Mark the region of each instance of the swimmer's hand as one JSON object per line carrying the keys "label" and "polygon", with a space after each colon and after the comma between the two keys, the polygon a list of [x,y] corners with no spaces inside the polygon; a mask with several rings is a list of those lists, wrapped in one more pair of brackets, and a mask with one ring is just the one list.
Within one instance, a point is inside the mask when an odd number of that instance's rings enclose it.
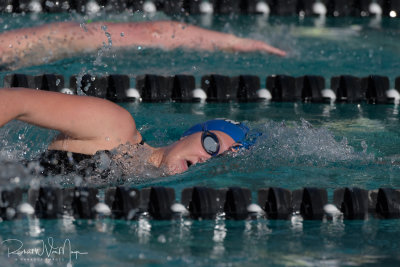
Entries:
{"label": "swimmer's hand", "polygon": [[232,40],[232,41],[226,44],[226,48],[225,49],[229,51],[230,50],[234,52],[264,52],[273,54],[281,56],[286,56],[286,52],[280,49],[274,47],[264,42],[256,40],[245,38],[241,38],[234,36],[233,35]]}

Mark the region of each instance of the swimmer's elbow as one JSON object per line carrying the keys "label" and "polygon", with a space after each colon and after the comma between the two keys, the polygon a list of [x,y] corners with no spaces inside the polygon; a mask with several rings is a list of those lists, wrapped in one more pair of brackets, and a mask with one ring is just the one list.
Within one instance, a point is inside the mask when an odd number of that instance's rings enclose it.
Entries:
{"label": "swimmer's elbow", "polygon": [[140,142],[141,137],[138,134],[135,121],[133,117],[130,113],[130,112],[125,109],[121,107],[116,116],[118,120],[118,125],[116,125],[117,129],[123,130],[122,131],[122,135],[126,137],[123,139],[131,139],[133,136],[135,140],[140,139],[136,142]]}

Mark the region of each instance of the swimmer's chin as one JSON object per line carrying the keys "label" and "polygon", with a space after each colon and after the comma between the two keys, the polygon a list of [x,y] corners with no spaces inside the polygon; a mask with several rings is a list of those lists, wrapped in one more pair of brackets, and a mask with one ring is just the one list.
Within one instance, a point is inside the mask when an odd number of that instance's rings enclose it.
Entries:
{"label": "swimmer's chin", "polygon": [[166,172],[169,175],[174,175],[186,172],[192,164],[189,162],[185,160],[182,160],[176,164],[168,166],[165,166]]}

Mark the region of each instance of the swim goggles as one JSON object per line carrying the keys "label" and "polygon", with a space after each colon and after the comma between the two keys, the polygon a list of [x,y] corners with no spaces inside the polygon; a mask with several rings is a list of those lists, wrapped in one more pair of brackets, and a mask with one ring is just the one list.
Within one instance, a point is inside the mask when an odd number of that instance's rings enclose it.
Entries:
{"label": "swim goggles", "polygon": [[[213,157],[218,155],[220,148],[220,143],[219,139],[217,135],[203,128],[202,134],[201,137],[201,141],[203,149],[210,155]],[[245,147],[245,145],[240,143],[236,143],[235,145],[230,148],[230,150],[236,151],[243,147]]]}
{"label": "swim goggles", "polygon": [[201,138],[201,142],[204,149],[207,153],[213,157],[217,155],[219,155],[218,154],[220,147],[220,142],[217,136],[213,133],[207,130],[203,130]]}

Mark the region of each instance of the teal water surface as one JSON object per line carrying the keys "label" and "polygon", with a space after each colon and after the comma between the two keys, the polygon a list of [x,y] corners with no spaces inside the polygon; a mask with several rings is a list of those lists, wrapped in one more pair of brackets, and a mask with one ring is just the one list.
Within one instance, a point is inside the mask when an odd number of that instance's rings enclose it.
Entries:
{"label": "teal water surface", "polygon": [[[194,221],[186,218],[169,221],[140,220],[131,222],[106,219],[94,220],[75,220],[68,218],[57,220],[37,220],[33,218],[0,222],[0,237],[3,242],[0,250],[1,266],[68,266],[152,266],[266,266],[399,266],[400,220],[380,220],[372,218],[362,221],[327,220],[323,221],[302,221],[298,216],[289,221],[256,220],[232,221],[219,217],[215,220]],[[207,104],[165,103],[159,104],[137,103],[121,103],[135,118],[138,128],[150,145],[158,146],[168,144],[179,138],[180,134],[194,123],[217,117],[225,117],[246,122],[252,129],[262,133],[251,151],[243,151],[236,155],[217,158],[190,168],[188,172],[174,176],[130,179],[129,184],[139,188],[155,185],[174,187],[179,201],[181,189],[197,185],[215,187],[242,186],[252,189],[254,202],[258,188],[277,186],[293,190],[308,186],[327,188],[330,201],[335,188],[356,186],[366,189],[385,187],[400,188],[400,138],[399,107],[394,105],[285,103],[235,103]],[[282,58],[257,53],[241,54],[214,52],[163,51],[154,49],[136,49],[102,55],[101,64],[95,63],[97,55],[67,59],[44,65],[25,68],[17,72],[32,74],[55,72],[67,76],[82,73],[118,73],[129,74],[133,83],[137,74],[150,73],[170,75],[180,73],[192,74],[199,78],[204,74],[215,73],[230,75],[253,74],[263,77],[276,73],[293,75],[316,74],[329,78],[334,75],[345,74],[364,76],[372,73],[389,76],[392,82],[399,73],[400,56],[398,20],[385,20],[381,23],[372,25],[370,19],[341,19],[327,20],[325,27],[315,27],[315,17],[300,21],[293,18],[272,18],[268,20],[257,17],[215,17],[211,28],[263,40],[288,50],[290,56]],[[22,159],[31,158],[44,150],[55,134],[20,122],[13,122],[0,129],[0,160],[16,162]],[[87,20],[77,15],[1,15],[0,29],[8,29],[60,20]],[[60,247],[69,239],[71,246],[59,255],[34,254],[36,248],[51,250],[51,237],[54,242],[52,247]],[[94,19],[125,20],[166,19],[163,14],[150,18],[137,14],[127,18],[125,14],[111,17],[104,15]],[[10,254],[8,248],[19,244],[17,240],[21,241],[26,249],[33,249],[31,254]],[[201,17],[189,17],[188,22],[205,25]],[[10,72],[1,72],[1,77]],[[20,177],[21,185],[26,182]]]}

